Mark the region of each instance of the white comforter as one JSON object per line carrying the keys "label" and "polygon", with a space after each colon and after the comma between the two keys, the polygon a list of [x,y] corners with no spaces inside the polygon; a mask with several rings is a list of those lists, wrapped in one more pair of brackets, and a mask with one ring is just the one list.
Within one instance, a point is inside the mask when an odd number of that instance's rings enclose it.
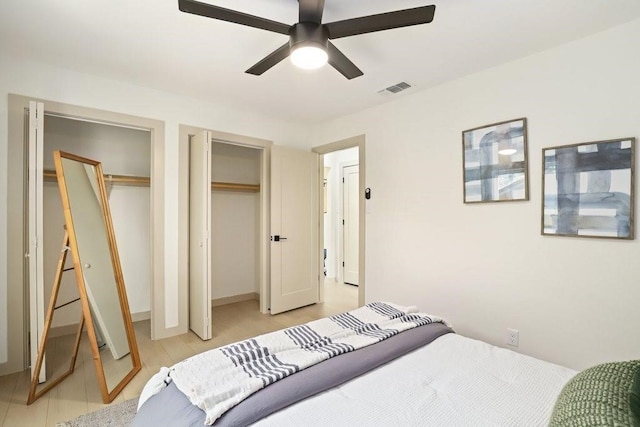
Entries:
{"label": "white comforter", "polygon": [[309,322],[305,324],[266,334],[247,340],[205,352],[186,359],[169,369],[164,368],[147,383],[139,401],[139,407],[152,395],[158,392],[172,380],[189,401],[207,413],[205,424],[210,425],[226,411],[253,393],[271,383],[329,358],[376,343],[400,332],[433,322],[444,322],[441,318],[417,312],[416,307],[406,307],[388,303],[377,302],[369,304],[349,312]]}
{"label": "white comforter", "polygon": [[574,375],[575,371],[455,334],[446,334],[428,345],[343,385],[291,406],[260,421],[256,426],[438,426],[547,426],[556,398],[564,384]]}

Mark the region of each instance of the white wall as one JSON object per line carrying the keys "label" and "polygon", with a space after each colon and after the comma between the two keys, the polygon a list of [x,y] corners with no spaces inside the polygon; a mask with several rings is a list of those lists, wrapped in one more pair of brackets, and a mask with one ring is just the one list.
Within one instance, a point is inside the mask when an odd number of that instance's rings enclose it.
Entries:
{"label": "white wall", "polygon": [[[165,142],[159,151],[164,157],[164,184],[166,189],[164,223],[166,252],[164,265],[168,304],[173,304],[177,309],[178,279],[178,206],[175,202],[178,198],[178,128],[181,123],[232,133],[270,140],[277,144],[294,146],[304,144],[303,127],[289,123],[283,120],[254,113],[250,108],[238,110],[212,100],[205,102],[147,88],[56,67],[0,53],[0,200],[7,200],[7,136],[8,94],[12,93],[87,107],[157,119],[165,122]],[[4,203],[0,208],[0,363],[5,362],[7,357],[7,264],[7,211]],[[177,325],[177,314],[167,313]],[[166,324],[170,328],[176,324]]]}
{"label": "white wall", "polygon": [[[367,216],[366,257],[367,301],[388,300],[417,305],[426,311],[446,317],[460,333],[504,346],[507,327],[520,330],[520,352],[579,369],[599,362],[640,357],[640,309],[640,240],[626,241],[540,236],[541,194],[541,148],[546,147],[640,135],[640,56],[636,45],[640,37],[640,19],[630,24],[415,94],[400,97],[394,102],[318,126],[312,146],[366,133],[367,185],[373,190]],[[530,201],[468,205],[463,204],[461,130],[521,117],[528,118]]]}
{"label": "white wall", "polygon": [[[615,29],[413,95],[401,96],[397,101],[318,126],[308,147],[363,134],[367,137],[367,183],[373,195],[367,220],[367,300],[387,299],[420,306],[425,310],[446,316],[459,332],[499,344],[505,343],[506,327],[520,329],[522,352],[576,368],[607,360],[638,358],[640,346],[638,298],[640,242],[540,236],[541,148],[570,143],[640,135],[640,86],[637,81],[640,70],[637,42],[640,38],[640,20]],[[306,129],[280,120],[230,108],[213,100],[208,103],[0,54],[0,200],[7,200],[7,93],[13,93],[162,120],[166,123],[164,148],[166,263],[167,293],[177,292],[178,192],[178,125],[182,123],[270,140],[281,145],[305,144]],[[462,173],[461,130],[522,116],[529,120],[530,202],[462,205]],[[0,364],[6,359],[7,229],[6,205],[0,208]]]}

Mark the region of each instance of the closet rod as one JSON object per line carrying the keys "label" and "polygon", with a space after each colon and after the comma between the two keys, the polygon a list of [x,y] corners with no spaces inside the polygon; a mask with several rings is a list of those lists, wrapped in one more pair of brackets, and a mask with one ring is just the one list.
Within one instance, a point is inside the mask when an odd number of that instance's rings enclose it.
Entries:
{"label": "closet rod", "polygon": [[243,184],[224,182],[212,182],[211,185],[212,190],[232,191],[243,192],[260,192],[260,185],[248,184]]}
{"label": "closet rod", "polygon": [[[150,186],[150,178],[137,176],[120,175],[104,174],[105,183],[139,186]],[[244,184],[225,182],[212,182],[211,185],[212,190],[246,192],[260,192],[260,184]],[[43,170],[43,176],[45,181],[57,181],[55,170]]]}
{"label": "closet rod", "polygon": [[[105,174],[104,177],[105,183],[138,186],[150,186],[150,178],[148,177],[133,176],[123,175],[119,175]],[[43,170],[43,177],[45,181],[57,181],[56,173],[55,170]]]}

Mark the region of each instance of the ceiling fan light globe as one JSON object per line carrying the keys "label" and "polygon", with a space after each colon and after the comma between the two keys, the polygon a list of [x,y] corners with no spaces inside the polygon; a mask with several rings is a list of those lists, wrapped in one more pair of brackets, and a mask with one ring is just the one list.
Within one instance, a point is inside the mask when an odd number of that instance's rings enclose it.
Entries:
{"label": "ceiling fan light globe", "polygon": [[292,50],[291,55],[291,60],[293,64],[299,68],[310,70],[319,68],[328,62],[328,55],[326,50],[321,47],[310,45],[303,46],[299,46]]}

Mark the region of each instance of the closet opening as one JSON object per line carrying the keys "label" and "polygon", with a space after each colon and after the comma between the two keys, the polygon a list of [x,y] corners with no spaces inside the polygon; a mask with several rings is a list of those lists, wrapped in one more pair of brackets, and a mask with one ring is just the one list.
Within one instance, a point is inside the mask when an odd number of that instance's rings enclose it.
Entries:
{"label": "closet opening", "polygon": [[186,267],[189,285],[187,298],[188,328],[203,340],[211,339],[215,335],[219,335],[226,326],[213,324],[213,314],[216,309],[225,310],[224,306],[237,303],[243,304],[243,312],[268,313],[269,304],[268,271],[268,185],[270,142],[248,137],[180,125],[183,176],[180,193],[186,196],[182,217],[187,221],[181,222],[187,232],[181,234],[180,246],[186,256]]}
{"label": "closet opening", "polygon": [[[152,261],[151,240],[151,197],[150,186],[151,164],[151,134],[149,130],[96,122],[44,113],[43,161],[44,177],[42,196],[43,230],[43,266],[44,302],[49,301],[60,251],[60,246],[64,233],[64,219],[53,161],[53,151],[60,150],[98,161],[102,163],[114,230],[129,304],[134,322],[146,321],[151,318]],[[53,320],[51,336],[71,335],[76,331],[80,310],[79,303],[68,305],[57,310]],[[79,296],[74,274],[63,274],[58,301],[75,301]],[[72,268],[72,257],[67,257],[66,268]],[[144,325],[144,330],[150,330],[150,326]]]}
{"label": "closet opening", "polygon": [[[0,376],[28,369],[38,346],[52,282],[52,273],[61,250],[64,223],[52,160],[52,151],[58,149],[101,161],[107,176],[112,212],[133,320],[150,320],[150,326],[141,325],[144,335],[156,340],[176,333],[167,315],[172,301],[165,302],[164,253],[164,163],[163,159],[164,123],[157,120],[22,96],[9,93],[8,108],[8,150],[7,173],[11,178],[7,184],[7,238],[12,248],[7,254],[7,277],[9,283],[21,285],[8,287],[6,304],[9,328],[7,340],[9,351],[7,363],[0,364]],[[73,308],[74,302],[54,316],[54,333],[65,334],[80,317],[64,312]],[[70,293],[68,301],[74,301],[72,294],[78,290],[75,283],[67,285],[63,283],[61,288]],[[123,242],[135,238],[139,239],[131,246]]]}
{"label": "closet opening", "polygon": [[213,140],[211,150],[212,193],[211,198],[211,285],[212,307],[243,301],[251,300],[260,301],[260,264],[259,260],[260,246],[260,218],[261,166],[263,150],[257,148],[231,144],[225,141]]}

